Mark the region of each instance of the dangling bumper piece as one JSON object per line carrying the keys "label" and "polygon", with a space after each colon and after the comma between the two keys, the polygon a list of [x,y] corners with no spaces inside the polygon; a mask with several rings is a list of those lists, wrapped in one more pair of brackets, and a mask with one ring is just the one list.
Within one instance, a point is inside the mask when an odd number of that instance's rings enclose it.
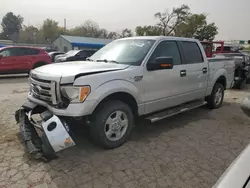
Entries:
{"label": "dangling bumper piece", "polygon": [[[19,124],[21,137],[30,154],[36,159],[41,159],[47,161],[55,157],[56,152],[58,152],[64,149],[74,146],[75,144],[70,133],[69,127],[63,118],[54,115],[44,107],[43,107],[29,101],[22,105],[20,109],[15,112],[15,118],[18,124]],[[40,116],[39,120],[34,121],[33,116],[39,114]]]}

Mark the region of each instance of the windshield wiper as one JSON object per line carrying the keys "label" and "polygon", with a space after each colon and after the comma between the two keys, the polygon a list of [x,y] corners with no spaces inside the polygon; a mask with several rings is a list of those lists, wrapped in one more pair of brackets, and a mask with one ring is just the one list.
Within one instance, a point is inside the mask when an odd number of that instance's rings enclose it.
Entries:
{"label": "windshield wiper", "polygon": [[119,64],[117,61],[113,60],[110,60],[104,59],[102,60],[96,60],[96,62],[102,62],[109,63],[107,62]]}

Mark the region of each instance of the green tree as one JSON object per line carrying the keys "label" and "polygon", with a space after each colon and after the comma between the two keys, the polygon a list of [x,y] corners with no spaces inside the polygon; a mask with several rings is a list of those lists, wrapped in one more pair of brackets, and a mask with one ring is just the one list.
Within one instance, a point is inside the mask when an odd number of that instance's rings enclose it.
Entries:
{"label": "green tree", "polygon": [[36,43],[37,41],[37,35],[39,31],[40,30],[36,27],[31,25],[29,26],[23,26],[23,29],[20,31],[19,36],[19,40],[18,40],[19,42],[30,43]]}
{"label": "green tree", "polygon": [[215,25],[215,23],[209,23],[211,24],[206,25],[208,24],[205,25],[196,32],[194,36],[195,38],[201,41],[206,40],[210,41],[214,40],[215,37],[218,33],[218,29]]}
{"label": "green tree", "polygon": [[181,23],[176,27],[175,31],[175,35],[178,36],[187,37],[192,38],[197,32],[200,29],[205,25],[206,25],[206,15],[204,14],[190,14],[186,19],[186,20]]}
{"label": "green tree", "polygon": [[160,27],[156,26],[152,26],[148,25],[150,26],[137,26],[135,30],[137,36],[157,36],[162,35],[162,29]]}
{"label": "green tree", "polygon": [[58,22],[55,21],[51,19],[46,19],[46,21],[45,19],[41,28],[41,32],[43,33],[43,36],[46,41],[50,43],[54,41],[58,36],[59,35],[59,31]]}
{"label": "green tree", "polygon": [[213,23],[207,24],[206,15],[204,14],[190,14],[187,18],[186,20],[176,27],[175,31],[175,35],[178,36],[193,38],[196,38],[200,40],[213,40],[218,33],[218,29],[215,25],[215,23]]}
{"label": "green tree", "polygon": [[2,19],[1,25],[2,29],[2,33],[1,36],[5,39],[10,39],[14,41],[16,41],[18,38],[20,30],[22,29],[23,17],[19,15],[14,15],[13,12],[8,12]]}
{"label": "green tree", "polygon": [[180,7],[174,8],[173,9],[170,13],[166,10],[165,12],[158,12],[155,14],[155,18],[159,20],[158,21],[157,26],[161,28],[162,34],[163,36],[173,35],[173,32],[176,28],[179,25],[185,20],[190,13],[189,14],[190,7],[189,9],[188,5],[181,5]]}

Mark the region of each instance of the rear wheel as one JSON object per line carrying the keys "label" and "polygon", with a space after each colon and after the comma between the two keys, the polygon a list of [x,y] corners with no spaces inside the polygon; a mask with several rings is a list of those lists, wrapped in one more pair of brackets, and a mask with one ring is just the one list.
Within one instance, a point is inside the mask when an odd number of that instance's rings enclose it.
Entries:
{"label": "rear wheel", "polygon": [[217,82],[214,86],[214,87],[210,96],[208,96],[207,101],[207,106],[211,109],[215,109],[220,107],[223,101],[224,97],[224,86],[222,84],[218,83]]}
{"label": "rear wheel", "polygon": [[93,115],[92,120],[90,127],[90,131],[93,138],[96,143],[102,147],[108,149],[110,149],[118,147],[123,144],[127,140],[131,133],[133,126],[133,114],[131,108],[126,104],[120,101],[114,100],[116,101],[109,101],[101,105],[96,111]]}

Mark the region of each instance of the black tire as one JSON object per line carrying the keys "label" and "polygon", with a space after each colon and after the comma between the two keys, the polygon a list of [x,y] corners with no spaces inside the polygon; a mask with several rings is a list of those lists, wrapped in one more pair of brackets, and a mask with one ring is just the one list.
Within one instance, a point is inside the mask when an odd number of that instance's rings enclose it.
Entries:
{"label": "black tire", "polygon": [[[126,104],[118,100],[111,100],[113,101],[108,101],[100,105],[94,113],[91,119],[90,130],[91,135],[94,142],[100,146],[105,149],[112,149],[120,146],[126,142],[132,131],[134,122],[134,117],[131,108]],[[127,120],[128,120],[128,124],[127,129],[124,134],[120,139],[115,141],[110,141],[112,140],[108,139],[105,133],[105,127],[107,119],[114,113],[117,111],[120,111],[126,114]]]}
{"label": "black tire", "polygon": [[[212,109],[216,109],[220,107],[222,104],[224,97],[224,86],[222,84],[218,83],[216,83],[213,88],[211,95],[207,97],[207,104],[208,108]],[[215,102],[217,101],[216,98],[216,93],[218,90],[219,89],[221,90],[221,94],[222,94],[221,98],[219,102]]]}

